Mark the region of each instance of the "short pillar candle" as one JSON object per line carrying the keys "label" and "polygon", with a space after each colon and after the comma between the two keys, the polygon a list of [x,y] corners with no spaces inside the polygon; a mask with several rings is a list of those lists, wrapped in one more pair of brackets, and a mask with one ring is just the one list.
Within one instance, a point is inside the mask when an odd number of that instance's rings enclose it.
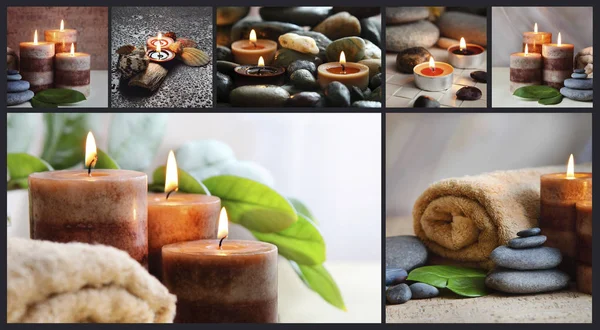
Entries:
{"label": "short pillar candle", "polygon": [[528,49],[528,45],[525,45],[524,52],[514,53],[510,55],[510,91],[512,92],[521,87],[533,85],[542,85],[542,55],[538,53],[530,53]]}
{"label": "short pillar candle", "polygon": [[77,47],[77,30],[73,29],[64,29],[64,20],[61,20],[60,29],[53,29],[44,31],[44,40],[48,42],[53,42],[55,45],[55,50],[56,54],[61,53],[66,53],[70,52],[71,43]]}
{"label": "short pillar candle", "polygon": [[54,66],[55,44],[51,42],[40,42],[39,43],[37,29],[34,34],[34,42],[20,42],[20,73],[23,79],[30,83],[30,89],[36,93],[43,90],[48,89],[53,87],[54,77]]}
{"label": "short pillar candle", "polygon": [[523,32],[523,48],[528,47],[530,53],[537,53],[542,54],[542,44],[552,43],[552,33],[548,32],[538,32],[538,26],[536,22],[534,25],[534,31]]}
{"label": "short pillar candle", "polygon": [[563,87],[564,80],[569,78],[573,72],[574,46],[573,44],[567,44],[561,43],[561,35],[559,32],[557,44],[542,44],[543,70],[543,84],[559,89]]}
{"label": "short pillar candle", "polygon": [[74,43],[71,47],[70,52],[66,53],[57,53],[55,59],[55,87],[75,90],[81,92],[87,97],[90,95],[90,70],[91,68],[90,55],[85,53],[78,52],[74,52]]}

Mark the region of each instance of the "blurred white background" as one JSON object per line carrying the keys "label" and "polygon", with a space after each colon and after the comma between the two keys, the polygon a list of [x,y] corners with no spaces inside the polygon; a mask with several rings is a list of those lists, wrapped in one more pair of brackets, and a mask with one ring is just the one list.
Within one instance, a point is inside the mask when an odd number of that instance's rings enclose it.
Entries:
{"label": "blurred white background", "polygon": [[471,113],[469,114],[388,114],[386,118],[386,212],[388,217],[411,215],[414,203],[420,194],[433,182],[447,178],[468,175],[473,175],[496,170],[503,170],[550,165],[566,164],[570,153],[574,153],[576,162],[591,161],[592,114],[560,113],[497,114],[489,113]]}
{"label": "blurred white background", "polygon": [[552,39],[555,44],[559,31],[561,34],[563,43],[574,44],[575,54],[584,48],[593,45],[593,7],[492,7],[492,67],[509,67],[510,53],[522,52],[522,33],[528,31],[533,31],[534,23],[538,22],[538,31],[552,33]]}

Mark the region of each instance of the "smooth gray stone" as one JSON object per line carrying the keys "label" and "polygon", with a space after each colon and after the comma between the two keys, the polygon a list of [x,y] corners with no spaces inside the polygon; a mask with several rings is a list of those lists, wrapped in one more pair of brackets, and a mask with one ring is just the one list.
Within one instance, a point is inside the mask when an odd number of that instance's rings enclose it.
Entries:
{"label": "smooth gray stone", "polygon": [[412,299],[422,299],[431,298],[435,297],[439,295],[439,290],[435,287],[425,283],[414,283],[409,286],[411,290],[412,295]]}
{"label": "smooth gray stone", "polygon": [[380,7],[366,7],[346,6],[334,6],[331,11],[331,14],[342,12],[347,12],[351,15],[355,16],[359,19],[375,16],[380,14]]}
{"label": "smooth gray stone", "polygon": [[426,7],[387,7],[385,15],[386,25],[392,25],[409,23],[425,19],[429,17],[429,9]]}
{"label": "smooth gray stone", "polygon": [[389,287],[386,291],[386,299],[389,304],[402,304],[408,301],[412,298],[412,293],[409,286],[403,283],[393,286]]}
{"label": "smooth gray stone", "polygon": [[215,81],[217,96],[217,102],[229,102],[229,94],[233,87],[233,81],[231,77],[227,75],[217,71]]}
{"label": "smooth gray stone", "polygon": [[18,81],[22,79],[22,76],[20,74],[16,73],[14,74],[8,74],[7,76],[7,80],[10,81]]}
{"label": "smooth gray stone", "polygon": [[274,60],[272,64],[273,66],[288,67],[292,63],[296,61],[302,60],[309,61],[315,64],[316,67],[323,63],[322,59],[317,55],[301,53],[294,50],[289,49],[285,48],[281,48],[276,52]]}
{"label": "smooth gray stone", "polygon": [[381,102],[375,101],[365,100],[361,100],[353,103],[352,102],[352,107],[359,108],[380,108],[382,107]]}
{"label": "smooth gray stone", "polygon": [[246,16],[251,8],[249,7],[217,7],[216,12],[216,24],[219,26],[230,25],[235,23]]}
{"label": "smooth gray stone", "polygon": [[461,88],[456,92],[457,99],[462,100],[477,100],[481,98],[482,94],[481,90],[476,87],[472,86],[465,86]]}
{"label": "smooth gray stone", "polygon": [[28,90],[30,87],[30,83],[27,81],[21,80],[17,80],[19,81],[8,81],[7,86],[7,92],[22,92]]}
{"label": "smooth gray stone", "polygon": [[399,284],[404,282],[408,276],[408,273],[403,269],[386,269],[386,278],[385,282],[386,286],[394,285]]}
{"label": "smooth gray stone", "polygon": [[381,18],[377,17],[370,17],[372,18],[367,18],[360,20],[361,28],[361,33],[360,37],[366,40],[370,41],[377,46],[381,48]]}
{"label": "smooth gray stone", "polygon": [[16,105],[24,103],[32,99],[34,95],[34,91],[28,90],[26,91],[14,93],[7,93],[7,105],[11,106],[12,105]]}
{"label": "smooth gray stone", "polygon": [[536,270],[553,268],[559,265],[562,260],[562,255],[558,249],[549,247],[540,247],[525,249],[513,249],[506,246],[499,246],[490,253],[490,259],[499,267],[521,270]]}
{"label": "smooth gray stone", "polygon": [[440,34],[438,27],[429,21],[422,20],[412,23],[390,26],[386,26],[386,51],[399,52],[412,47],[420,47],[429,48],[435,44],[439,38]]}
{"label": "smooth gray stone", "polygon": [[564,80],[564,86],[572,89],[585,90],[592,90],[593,88],[593,80],[592,78],[580,79],[576,79],[570,78]]}
{"label": "smooth gray stone", "polygon": [[229,97],[230,102],[233,106],[250,107],[283,107],[290,95],[286,90],[278,86],[268,85],[249,85],[247,86],[242,86],[234,89],[230,92]]}
{"label": "smooth gray stone", "polygon": [[576,69],[575,68],[574,73],[585,73],[585,69]]}
{"label": "smooth gray stone", "polygon": [[259,13],[263,20],[268,21],[277,21],[290,23],[302,26],[308,26],[313,27],[315,26],[328,17],[331,7],[319,6],[312,7],[306,6],[301,6],[297,7],[260,7]]}
{"label": "smooth gray stone", "polygon": [[286,102],[285,107],[323,107],[323,99],[320,93],[314,92],[300,92],[290,96],[290,97]]}
{"label": "smooth gray stone", "polygon": [[541,229],[537,227],[533,228],[531,228],[519,231],[517,234],[517,236],[522,237],[528,237],[538,235],[541,233]]}
{"label": "smooth gray stone", "polygon": [[508,245],[509,247],[517,249],[522,249],[536,247],[543,245],[546,241],[547,237],[543,235],[537,235],[539,236],[523,237],[514,238],[510,240],[509,239]]}
{"label": "smooth gray stone", "polygon": [[17,70],[10,70],[10,69],[6,71],[7,75],[15,75],[19,73],[19,71]]}
{"label": "smooth gray stone", "polygon": [[396,67],[400,72],[408,74],[413,74],[413,70],[416,65],[429,61],[431,54],[426,48],[422,47],[412,47],[403,50],[398,53],[396,57]]}
{"label": "smooth gray stone", "polygon": [[219,61],[227,61],[232,62],[233,60],[232,51],[228,47],[222,46],[217,46],[216,51],[215,49],[216,55],[216,59]]}
{"label": "smooth gray stone", "polygon": [[290,75],[290,79],[293,85],[298,88],[302,90],[313,90],[319,88],[319,84],[313,75],[309,70],[304,69],[300,69],[295,71]]}
{"label": "smooth gray stone", "polygon": [[568,286],[569,276],[563,272],[557,269],[543,270],[529,270],[525,271],[505,269],[500,268],[495,270],[486,277],[485,283],[488,288],[507,293],[525,294],[547,292],[561,289]]}
{"label": "smooth gray stone", "polygon": [[369,88],[374,89],[375,89],[381,86],[383,77],[381,73],[378,73],[372,77],[371,78],[369,84]]}
{"label": "smooth gray stone", "polygon": [[252,29],[254,29],[258,39],[268,39],[277,42],[280,35],[302,29],[303,28],[295,24],[273,21],[268,22],[245,18],[245,19],[239,21],[233,25],[231,32],[231,41],[243,40],[247,40]]}
{"label": "smooth gray stone", "polygon": [[583,79],[587,78],[587,74],[583,73],[574,73],[576,72],[572,73],[571,78],[578,79]]}
{"label": "smooth gray stone", "polygon": [[436,100],[430,96],[422,95],[417,98],[413,104],[414,109],[415,108],[440,108],[441,104]]}
{"label": "smooth gray stone", "polygon": [[415,268],[422,266],[427,262],[428,254],[426,246],[415,236],[404,235],[406,236],[399,236],[387,237],[385,249],[386,249],[386,268],[401,268],[406,270],[409,272]]}
{"label": "smooth gray stone", "polygon": [[[351,86],[350,88],[349,86],[351,104],[357,101],[361,101],[367,99],[366,95],[365,97],[365,92],[360,89],[359,87],[355,86]],[[370,92],[370,91],[371,90],[367,91]]]}
{"label": "smooth gray stone", "polygon": [[311,74],[316,76],[317,74],[317,68],[315,64],[315,63],[309,61],[303,60],[297,60],[288,65],[287,70],[288,76],[292,74],[296,71],[302,69],[308,70]]}
{"label": "smooth gray stone", "polygon": [[584,90],[574,89],[566,87],[562,87],[559,92],[564,96],[570,99],[578,101],[592,101],[593,99],[593,90]]}
{"label": "smooth gray stone", "polygon": [[333,107],[349,107],[351,104],[351,98],[349,89],[343,84],[337,81],[331,81],[325,88],[325,97],[327,101],[328,106]]}
{"label": "smooth gray stone", "polygon": [[441,15],[437,22],[441,35],[450,38],[458,40],[463,36],[467,42],[476,44],[482,46],[487,46],[487,21],[486,17],[468,13],[453,11],[447,11]]}
{"label": "smooth gray stone", "polygon": [[235,71],[234,69],[241,65],[236,63],[227,61],[222,61],[218,60],[217,63],[217,71],[224,74],[231,76],[235,76]]}

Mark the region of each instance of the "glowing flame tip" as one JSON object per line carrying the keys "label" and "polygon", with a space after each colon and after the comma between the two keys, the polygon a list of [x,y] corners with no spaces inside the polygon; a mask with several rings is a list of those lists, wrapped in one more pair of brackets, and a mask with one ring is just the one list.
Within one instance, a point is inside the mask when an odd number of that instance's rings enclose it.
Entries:
{"label": "glowing flame tip", "polygon": [[568,161],[567,170],[566,175],[568,179],[572,179],[575,178],[574,163],[574,159],[573,154],[571,154]]}
{"label": "glowing flame tip", "polygon": [[431,56],[429,61],[429,65],[430,69],[435,70],[435,61],[433,57],[434,56]]}
{"label": "glowing flame tip", "polygon": [[221,239],[228,236],[228,216],[225,208],[223,207],[221,210],[219,218],[218,226],[218,230],[217,239]]}
{"label": "glowing flame tip", "polygon": [[466,49],[467,48],[465,39],[463,38],[465,37],[461,37],[459,45],[460,51],[462,51]]}
{"label": "glowing flame tip", "polygon": [[89,131],[86,139],[85,158],[85,166],[86,168],[95,165],[95,161],[97,158],[97,149],[95,139],[91,131]]}
{"label": "glowing flame tip", "polygon": [[562,42],[561,38],[561,34],[560,32],[558,33],[557,42],[558,46],[561,46]]}
{"label": "glowing flame tip", "polygon": [[260,56],[258,62],[258,66],[260,67],[264,67],[265,65],[264,60],[262,56]]}
{"label": "glowing flame tip", "polygon": [[178,174],[177,163],[174,154],[172,150],[169,151],[166,168],[165,184],[164,191],[167,193],[178,190]]}
{"label": "glowing flame tip", "polygon": [[64,31],[64,20],[61,20],[60,27],[60,31]]}
{"label": "glowing flame tip", "polygon": [[339,59],[340,64],[346,64],[346,59],[344,51],[341,51]]}
{"label": "glowing flame tip", "polygon": [[256,33],[254,29],[252,29],[250,33],[249,38],[250,42],[256,43],[257,39]]}
{"label": "glowing flame tip", "polygon": [[538,33],[538,26],[537,21],[534,25],[534,33]]}

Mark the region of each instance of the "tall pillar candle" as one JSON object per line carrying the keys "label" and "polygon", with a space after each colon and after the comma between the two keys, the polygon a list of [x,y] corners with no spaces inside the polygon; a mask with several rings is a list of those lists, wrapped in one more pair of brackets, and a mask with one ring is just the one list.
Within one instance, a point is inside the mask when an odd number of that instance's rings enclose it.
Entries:
{"label": "tall pillar candle", "polygon": [[577,269],[577,289],[581,292],[592,294],[592,234],[592,224],[593,220],[592,215],[592,201],[580,202],[576,203],[577,220],[576,229],[578,238]]}
{"label": "tall pillar candle", "polygon": [[71,45],[71,50],[67,53],[57,53],[55,59],[55,87],[75,90],[81,92],[87,97],[90,95],[90,67],[91,69],[90,55],[86,53],[74,52],[74,45]]}
{"label": "tall pillar candle", "polygon": [[537,53],[542,54],[542,44],[552,43],[552,34],[549,32],[538,32],[538,26],[536,22],[534,25],[534,31],[524,32],[523,35],[523,48],[528,47],[530,53]]}
{"label": "tall pillar candle", "polygon": [[71,44],[77,45],[77,30],[73,29],[64,29],[64,20],[61,21],[60,29],[53,29],[44,31],[44,35],[45,41],[49,42],[53,42],[55,45],[55,51],[58,55],[58,53],[68,53],[70,50]]}
{"label": "tall pillar candle", "polygon": [[39,42],[36,29],[33,42],[20,42],[20,73],[23,79],[30,83],[30,90],[36,93],[43,90],[53,87],[54,77],[54,67],[55,45],[51,42]]}
{"label": "tall pillar candle", "polygon": [[557,44],[542,44],[543,70],[543,84],[559,89],[563,87],[564,80],[570,78],[573,71],[574,45],[561,43],[561,35],[559,32]]}
{"label": "tall pillar candle", "polygon": [[525,45],[524,52],[514,53],[510,55],[510,91],[513,92],[520,87],[534,85],[541,85],[542,81],[542,55],[537,53],[530,53],[528,50],[528,45]]}

